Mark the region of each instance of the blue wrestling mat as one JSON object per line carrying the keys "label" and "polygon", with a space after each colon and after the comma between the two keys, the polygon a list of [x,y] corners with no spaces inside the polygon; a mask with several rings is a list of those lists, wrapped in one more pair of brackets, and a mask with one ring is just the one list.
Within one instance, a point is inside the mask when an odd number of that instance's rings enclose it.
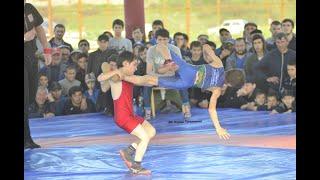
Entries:
{"label": "blue wrestling mat", "polygon": [[[65,180],[74,179],[78,180],[131,179],[176,179],[180,180],[191,179],[207,179],[212,180],[239,179],[283,179],[287,180],[296,179],[296,153],[295,146],[280,138],[286,138],[295,141],[296,127],[296,113],[271,115],[266,112],[252,112],[235,109],[219,109],[218,114],[222,126],[228,130],[231,135],[231,140],[229,144],[218,140],[207,110],[194,108],[192,120],[203,120],[198,123],[176,124],[169,124],[169,120],[181,120],[182,116],[180,113],[174,114],[160,114],[151,122],[158,131],[154,141],[150,145],[143,160],[143,166],[153,171],[151,176],[132,176],[118,154],[119,150],[127,146],[130,141],[129,136],[114,124],[113,119],[102,114],[90,114],[56,117],[49,119],[34,119],[30,120],[31,133],[35,141],[44,147],[40,149],[25,150],[24,175],[26,180]],[[192,138],[182,139],[187,136]]]}

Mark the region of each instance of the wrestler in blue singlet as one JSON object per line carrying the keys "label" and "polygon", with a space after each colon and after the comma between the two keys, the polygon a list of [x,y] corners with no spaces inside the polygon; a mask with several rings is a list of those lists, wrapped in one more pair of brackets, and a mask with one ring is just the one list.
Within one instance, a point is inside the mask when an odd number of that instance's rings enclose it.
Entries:
{"label": "wrestler in blue singlet", "polygon": [[[179,66],[176,76],[168,77],[158,77],[158,83],[159,87],[174,89],[186,89],[194,86],[200,88],[204,90],[213,87],[222,87],[224,83],[225,77],[224,67],[223,66],[219,68],[215,68],[208,64],[198,65],[192,65],[187,63],[176,54],[172,51],[170,51],[171,56],[173,61]],[[195,80],[198,72],[198,77],[197,81]]]}

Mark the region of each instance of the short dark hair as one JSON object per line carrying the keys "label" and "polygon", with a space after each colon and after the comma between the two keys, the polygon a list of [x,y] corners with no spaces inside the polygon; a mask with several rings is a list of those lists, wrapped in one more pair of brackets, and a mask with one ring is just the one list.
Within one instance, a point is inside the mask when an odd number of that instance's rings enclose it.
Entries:
{"label": "short dark hair", "polygon": [[152,26],[157,25],[161,25],[164,29],[164,25],[162,21],[160,20],[154,20],[152,24]]}
{"label": "short dark hair", "polygon": [[123,62],[128,61],[129,63],[133,61],[134,61],[134,54],[132,52],[128,51],[123,51],[123,52],[119,54],[117,61],[117,64],[118,68],[123,67]]}
{"label": "short dark hair", "polygon": [[158,36],[170,38],[169,33],[169,31],[163,28],[158,30],[157,30],[155,34],[155,35],[156,40]]}
{"label": "short dark hair", "polygon": [[113,29],[115,25],[119,25],[123,27],[122,28],[124,27],[124,22],[122,20],[118,19],[114,20],[113,23],[112,27]]}
{"label": "short dark hair", "polygon": [[257,97],[259,95],[265,95],[266,97],[266,93],[261,90],[257,89],[255,93],[255,97]]}
{"label": "short dark hair", "polygon": [[272,22],[271,25],[281,25],[280,21],[276,20]]}
{"label": "short dark hair", "polygon": [[136,27],[133,27],[132,31],[134,31],[138,29],[142,32],[142,28],[138,26],[134,26]]}
{"label": "short dark hair", "polygon": [[106,32],[101,33],[106,35],[109,34],[112,38],[113,36],[113,34],[109,31],[104,31]]}
{"label": "short dark hair", "polygon": [[76,66],[73,64],[71,64],[67,66],[65,72],[67,72],[69,70],[75,70],[76,72]]}
{"label": "short dark hair", "polygon": [[245,39],[242,37],[238,37],[240,38],[236,38],[235,41],[235,42],[238,41],[244,41],[245,43]]}
{"label": "short dark hair", "polygon": [[208,40],[209,38],[209,36],[205,34],[201,34],[199,35],[198,35],[197,39],[198,39],[202,36],[206,36]]}
{"label": "short dark hair", "polygon": [[77,92],[81,92],[82,94],[82,88],[79,86],[74,86],[70,88],[68,94],[69,94],[69,98],[70,97],[76,93]]}
{"label": "short dark hair", "polygon": [[255,34],[263,34],[263,32],[261,31],[262,30],[257,29],[253,30],[250,34],[250,35]]}
{"label": "short dark hair", "polygon": [[253,27],[258,28],[256,23],[252,22],[249,22],[245,24],[244,28],[246,28],[248,26],[255,26]]}
{"label": "short dark hair", "polygon": [[58,28],[62,28],[65,29],[65,26],[62,24],[59,24],[55,25],[54,29]]}
{"label": "short dark hair", "polygon": [[61,90],[62,88],[60,84],[61,83],[59,83],[55,81],[53,81],[49,87],[49,91]]}
{"label": "short dark hair", "polygon": [[289,90],[284,90],[281,94],[281,98],[284,98],[286,96],[290,96],[295,97],[294,92],[295,91]]}
{"label": "short dark hair", "polygon": [[219,34],[222,35],[220,34],[224,31],[230,33],[230,31],[225,28],[221,28],[220,30],[219,28]]}
{"label": "short dark hair", "polygon": [[187,34],[183,33],[181,34],[183,35],[185,40],[188,42],[189,40],[189,38]]}
{"label": "short dark hair", "polygon": [[84,42],[88,44],[90,47],[90,42],[89,44],[88,40],[84,39],[81,39],[78,43],[78,47],[80,44],[80,43]]}
{"label": "short dark hair", "polygon": [[43,72],[39,72],[38,76],[39,78],[43,76],[46,76],[47,78],[47,74]]}
{"label": "short dark hair", "polygon": [[287,35],[283,32],[280,32],[276,34],[275,37],[276,40],[282,40],[280,39],[285,38],[287,41],[288,39]]}
{"label": "short dark hair", "polygon": [[194,47],[200,47],[202,50],[202,46],[200,42],[198,41],[193,41],[192,43],[191,41],[190,48],[191,49]]}
{"label": "short dark hair", "polygon": [[294,66],[296,66],[296,59],[294,58],[295,59],[291,59],[289,60],[287,65]]}
{"label": "short dark hair", "polygon": [[214,47],[215,50],[216,48],[216,44],[212,41],[208,41],[204,44],[207,44],[212,47]]}
{"label": "short dark hair", "polygon": [[183,33],[179,32],[176,32],[173,37],[174,40],[176,37],[177,36],[183,36]]}
{"label": "short dark hair", "polygon": [[109,41],[109,37],[105,34],[101,34],[100,36],[99,34],[98,41],[100,41],[104,40],[105,41]]}
{"label": "short dark hair", "polygon": [[241,88],[245,82],[245,75],[243,70],[236,69],[232,69],[225,72],[225,82],[230,84],[231,86],[232,87],[237,88]]}
{"label": "short dark hair", "polygon": [[116,62],[116,64],[119,56],[118,54],[113,54],[107,58],[107,62],[111,63],[109,62],[113,61],[111,62]]}
{"label": "short dark hair", "polygon": [[277,93],[273,92],[269,92],[267,95],[267,97],[275,97],[276,99],[277,100],[278,100],[278,96]]}
{"label": "short dark hair", "polygon": [[294,23],[292,19],[287,18],[283,20],[282,23],[290,22],[293,28],[294,28]]}
{"label": "short dark hair", "polygon": [[[266,49],[266,44],[265,40],[263,36],[259,34],[255,34],[254,36],[253,34],[252,41],[252,45],[253,47],[253,42],[258,39],[261,39],[263,46],[263,51],[267,50]],[[255,51],[254,47],[253,50],[254,51]]]}
{"label": "short dark hair", "polygon": [[148,49],[144,46],[141,46],[138,50],[139,53],[145,51],[143,50]]}
{"label": "short dark hair", "polygon": [[77,57],[77,61],[80,59],[86,57],[84,58],[88,58],[88,55],[85,53],[80,53]]}

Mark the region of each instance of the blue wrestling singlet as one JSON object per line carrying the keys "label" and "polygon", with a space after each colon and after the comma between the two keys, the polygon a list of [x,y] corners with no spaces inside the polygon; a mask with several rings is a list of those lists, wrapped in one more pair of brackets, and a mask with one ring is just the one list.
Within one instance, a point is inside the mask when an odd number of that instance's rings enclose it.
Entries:
{"label": "blue wrestling singlet", "polygon": [[[179,68],[175,76],[167,77],[159,77],[158,79],[158,83],[159,87],[161,87],[173,89],[186,89],[194,86],[200,88],[204,90],[209,88],[212,87],[222,87],[224,83],[225,78],[224,67],[219,68],[215,68],[209,65],[210,64],[196,65],[192,65],[187,63],[180,57],[172,51],[170,51],[172,59],[179,67]],[[196,82],[196,76],[198,72],[198,78]]]}

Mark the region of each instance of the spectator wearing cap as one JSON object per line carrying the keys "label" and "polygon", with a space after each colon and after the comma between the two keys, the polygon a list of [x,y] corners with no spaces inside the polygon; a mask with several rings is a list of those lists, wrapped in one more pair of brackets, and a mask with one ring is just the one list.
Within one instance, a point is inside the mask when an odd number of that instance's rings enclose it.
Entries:
{"label": "spectator wearing cap", "polygon": [[252,45],[252,40],[250,34],[253,31],[257,29],[258,29],[258,27],[256,23],[252,22],[249,22],[245,24],[243,33],[243,37],[245,41],[247,50],[251,49]]}
{"label": "spectator wearing cap", "polygon": [[256,74],[259,81],[264,81],[267,85],[268,83],[268,88],[280,93],[282,86],[283,81],[288,77],[287,69],[288,61],[291,59],[296,59],[296,53],[293,49],[288,49],[288,43],[289,45],[288,39],[285,33],[278,33],[276,36],[276,42],[277,48],[272,50],[265,55],[253,68]]}
{"label": "spectator wearing cap", "polygon": [[87,98],[91,99],[94,104],[96,104],[99,93],[99,89],[95,86],[96,79],[93,73],[89,73],[91,74],[86,74],[85,78],[85,82],[88,89],[84,92],[84,96]]}
{"label": "spectator wearing cap", "polygon": [[121,34],[124,29],[124,23],[122,20],[118,19],[117,19],[113,21],[113,23],[112,27],[114,31],[114,37],[109,40],[109,44],[110,48],[117,50],[119,53],[125,50],[128,51],[132,52],[133,51],[132,47],[132,43],[129,39],[125,38],[123,38]]}
{"label": "spectator wearing cap", "polygon": [[78,58],[77,61],[77,66],[76,79],[81,82],[81,87],[83,91],[87,90],[86,81],[85,83],[85,78],[87,71],[87,61],[88,57],[87,54],[83,53],[82,53],[76,58]]}
{"label": "spectator wearing cap", "polygon": [[58,81],[64,78],[64,71],[65,71],[67,66],[63,63],[61,61],[61,50],[58,48],[52,48],[52,59],[51,64],[50,64],[46,66],[41,69],[40,68],[40,73],[46,74],[47,78],[48,76],[49,84],[55,81]]}
{"label": "spectator wearing cap", "polygon": [[132,30],[132,39],[130,39],[132,43],[132,47],[133,46],[137,43],[143,44],[143,45],[145,44],[144,35],[141,28],[139,27],[134,27]]}
{"label": "spectator wearing cap", "polygon": [[225,28],[221,28],[219,31],[219,36],[221,44],[221,46],[220,47],[216,49],[215,53],[217,56],[221,56],[220,55],[222,51],[222,47],[225,42],[230,39],[232,39],[232,36],[229,30]]}
{"label": "spectator wearing cap", "polygon": [[54,28],[54,36],[49,42],[52,48],[62,46],[60,45],[65,45],[69,47],[71,51],[73,50],[72,45],[68,43],[63,40],[63,37],[65,33],[65,26],[62,24],[57,24]]}
{"label": "spectator wearing cap", "polygon": [[70,59],[71,51],[69,47],[70,46],[61,45],[62,46],[59,46],[60,51],[61,49],[61,60],[63,64],[68,65],[69,65],[71,60]]}
{"label": "spectator wearing cap", "polygon": [[265,85],[264,81],[260,81],[257,79],[258,75],[257,75],[255,70],[254,69],[255,65],[260,62],[267,52],[266,49],[266,44],[264,39],[261,35],[257,34],[255,35],[254,35],[252,40],[253,46],[253,51],[252,55],[248,57],[247,61],[245,63],[244,67],[246,78],[254,80],[257,84],[257,87],[263,90],[266,90],[267,88]]}
{"label": "spectator wearing cap", "polygon": [[292,19],[284,19],[282,22],[282,29],[283,31],[287,36],[289,44],[288,43],[288,48],[293,50],[296,51],[296,35],[293,33],[294,23]]}
{"label": "spectator wearing cap", "polygon": [[69,65],[76,65],[77,63],[78,56],[83,52],[80,50],[75,50],[71,52],[70,56]]}
{"label": "spectator wearing cap", "polygon": [[226,66],[225,70],[227,71],[233,69],[244,69],[244,64],[245,66],[246,61],[251,54],[252,53],[247,52],[246,48],[246,44],[244,39],[242,38],[237,38],[235,42],[235,51],[227,58],[226,62]]}
{"label": "spectator wearing cap", "polygon": [[101,67],[102,63],[107,61],[107,60],[112,54],[117,53],[117,51],[108,49],[109,43],[109,37],[106,35],[103,34],[99,36],[97,42],[98,46],[99,46],[97,50],[91,53],[89,53],[88,64],[87,69],[87,73],[89,73],[93,72],[96,78],[97,77],[101,74]]}
{"label": "spectator wearing cap", "polygon": [[55,116],[57,116],[62,115],[63,108],[65,104],[67,98],[64,96],[62,96],[62,89],[61,85],[57,82],[53,82],[49,87],[49,91],[48,98],[49,102],[54,102]]}
{"label": "spectator wearing cap", "polygon": [[282,32],[282,30],[281,23],[278,21],[277,20],[273,21],[270,25],[270,29],[269,29],[272,35],[270,38],[266,39],[267,46],[266,47],[268,51],[272,50],[272,49],[276,48],[275,42],[275,38],[277,33]]}
{"label": "spectator wearing cap", "polygon": [[68,94],[69,94],[69,96],[65,103],[63,111],[63,115],[78,114],[88,113],[92,113],[96,111],[94,103],[88,98],[85,98],[82,93],[82,90],[80,86],[73,86],[75,87],[71,87]]}
{"label": "spectator wearing cap", "polygon": [[90,49],[90,45],[88,41],[89,40],[83,39],[79,41],[78,45],[78,49],[82,51],[83,54],[84,52],[87,56],[89,53],[88,53]]}

